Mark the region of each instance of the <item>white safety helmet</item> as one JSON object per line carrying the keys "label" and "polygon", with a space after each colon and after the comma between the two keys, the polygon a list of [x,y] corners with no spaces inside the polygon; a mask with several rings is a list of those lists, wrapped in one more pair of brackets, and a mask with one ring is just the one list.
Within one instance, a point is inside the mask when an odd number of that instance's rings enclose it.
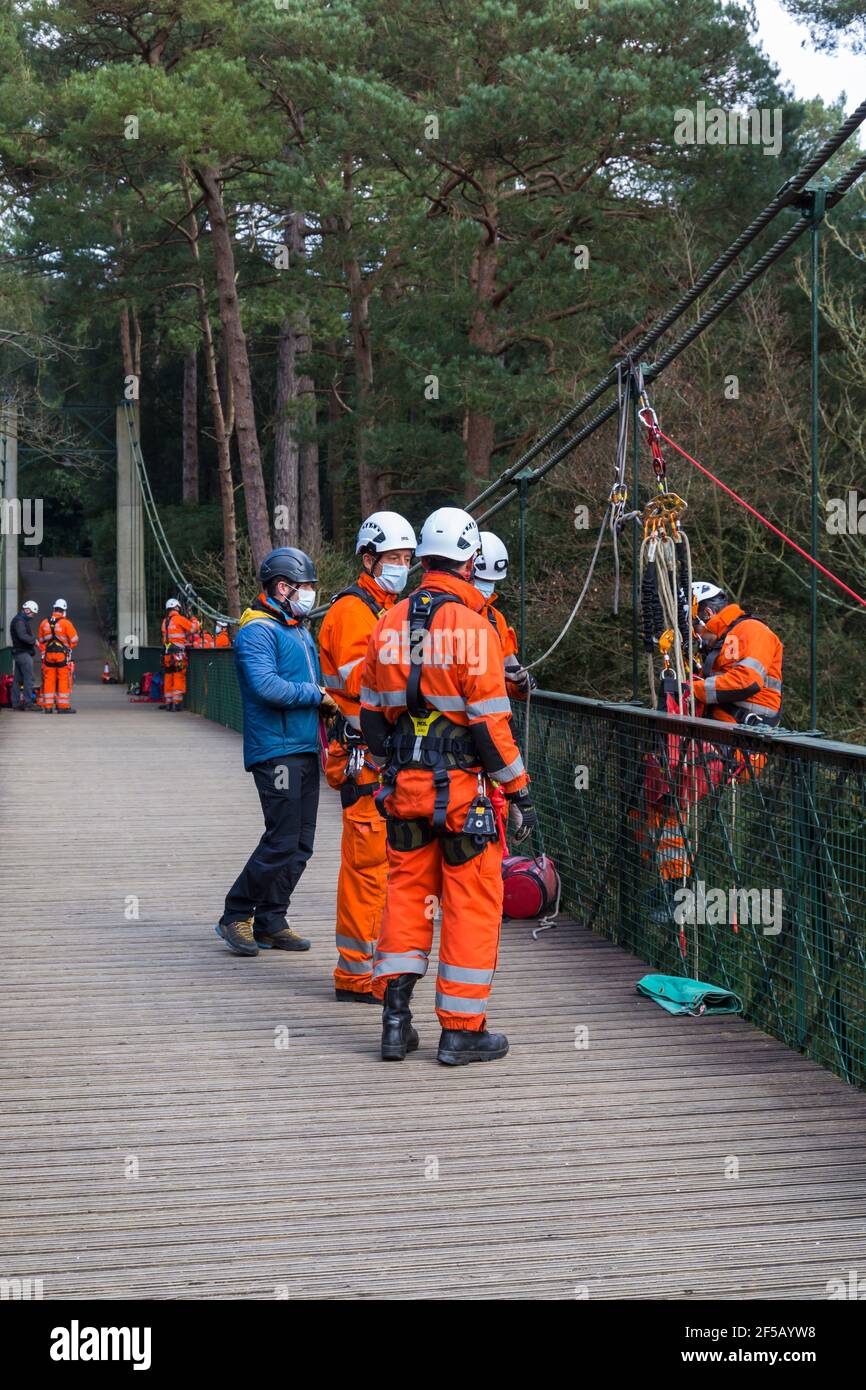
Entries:
{"label": "white safety helmet", "polygon": [[433,512],[425,521],[421,530],[421,537],[415,554],[419,559],[428,556],[447,558],[458,562],[472,559],[481,548],[480,537],[476,521],[467,511],[453,507],[443,507]]}
{"label": "white safety helmet", "polygon": [[699,606],[706,602],[723,594],[724,591],[717,585],[703,581],[696,581],[692,583],[692,596]]}
{"label": "white safety helmet", "polygon": [[474,564],[474,577],[496,583],[506,579],[509,559],[506,546],[493,532],[480,532],[481,551]]}
{"label": "white safety helmet", "polygon": [[415,549],[417,542],[413,528],[404,516],[392,511],[377,511],[365,519],[358,532],[356,544],[356,554],[368,551],[378,554],[392,550]]}
{"label": "white safety helmet", "polygon": [[67,610],[67,604],[66,600],[62,598],[59,598],[55,600],[52,610],[66,612]]}
{"label": "white safety helmet", "polygon": [[218,633],[226,629],[227,625],[225,622],[215,621],[215,633]]}
{"label": "white safety helmet", "polygon": [[35,615],[39,611],[37,602],[28,599],[23,605],[23,610]]}
{"label": "white safety helmet", "polygon": [[180,608],[180,604],[178,600],[174,598],[169,598],[166,602],[165,607],[166,609],[179,610]]}

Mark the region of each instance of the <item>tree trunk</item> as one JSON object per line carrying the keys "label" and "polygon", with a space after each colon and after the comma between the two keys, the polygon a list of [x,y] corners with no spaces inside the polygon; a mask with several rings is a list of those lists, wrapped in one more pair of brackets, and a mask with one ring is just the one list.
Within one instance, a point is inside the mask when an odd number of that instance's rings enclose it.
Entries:
{"label": "tree trunk", "polygon": [[355,376],[355,451],[360,490],[361,512],[363,517],[377,510],[379,503],[378,478],[369,458],[370,409],[373,383],[372,345],[369,326],[369,291],[358,260],[351,252],[349,240],[351,229],[351,202],[353,183],[352,160],[345,160],[343,168],[343,184],[346,207],[343,217],[343,230],[346,248],[343,263],[348,289]]}
{"label": "tree trunk", "polygon": [[274,450],[274,531],[276,545],[297,546],[300,538],[299,450],[297,432],[297,421],[292,414],[298,393],[298,380],[296,371],[297,337],[291,320],[285,319],[281,327],[278,344],[275,439]]}
{"label": "tree trunk", "polygon": [[[495,354],[497,338],[493,316],[498,264],[496,221],[497,215],[495,169],[488,165],[482,172],[480,181],[486,192],[485,207],[487,221],[482,238],[474,253],[469,278],[475,301],[468,336],[469,343],[475,349],[488,354]],[[467,464],[466,499],[470,500],[486,486],[490,479],[491,461],[495,440],[494,421],[486,411],[467,406],[464,418],[463,432]]]}
{"label": "tree trunk", "polygon": [[[331,506],[331,526],[334,544],[340,549],[345,540],[345,492],[344,463],[341,424],[345,409],[340,400],[342,380],[339,368],[335,365],[335,373],[328,391],[327,413],[328,425],[327,450],[327,469]],[[328,346],[335,363],[339,363],[341,356],[341,344],[335,339]]]}
{"label": "tree trunk", "polygon": [[249,359],[237,292],[234,252],[218,174],[212,168],[198,167],[195,174],[204,194],[211,231],[222,327],[234,397],[234,418],[245,498],[248,530],[254,563],[258,567],[273,545],[269,520],[259,444],[257,436]]}
{"label": "tree trunk", "polygon": [[199,315],[202,334],[205,370],[217,448],[218,476],[222,508],[224,565],[228,614],[235,619],[241,613],[237,547],[236,513],[230,451],[230,437],[227,432],[219,389],[216,357],[204,286],[200,281],[199,304]]}
{"label": "tree trunk", "polygon": [[[278,344],[275,441],[274,450],[274,532],[277,545],[299,545],[301,530],[300,515],[298,415],[296,407],[299,391],[297,371],[298,335],[294,320],[288,316],[281,325]],[[284,234],[291,265],[304,250],[304,217],[302,213],[288,212],[285,222]]]}
{"label": "tree trunk", "polygon": [[237,544],[236,513],[230,449],[230,430],[227,424],[220,394],[217,359],[204,281],[200,271],[199,228],[192,206],[186,167],[182,165],[182,175],[188,210],[188,239],[197,270],[196,289],[206,379],[217,449],[218,471],[223,523],[223,554],[228,616],[238,618],[241,612]]}
{"label": "tree trunk", "polygon": [[[322,541],[322,530],[319,476],[319,447],[315,436],[317,404],[314,383],[311,376],[301,375],[298,380],[302,442],[300,448],[300,507],[302,548],[309,553],[315,554],[319,551]],[[309,337],[298,341],[306,343],[308,352],[310,344]]]}
{"label": "tree trunk", "polygon": [[197,505],[199,501],[198,409],[197,390],[197,353],[194,349],[184,356],[182,414],[182,499],[185,504]]}

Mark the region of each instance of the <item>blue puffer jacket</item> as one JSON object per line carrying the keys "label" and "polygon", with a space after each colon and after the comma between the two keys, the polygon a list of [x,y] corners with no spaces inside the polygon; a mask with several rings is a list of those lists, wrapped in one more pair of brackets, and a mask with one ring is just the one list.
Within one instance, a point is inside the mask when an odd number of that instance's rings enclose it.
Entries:
{"label": "blue puffer jacket", "polygon": [[264,595],[260,595],[256,607],[248,609],[242,615],[234,648],[243,709],[244,764],[247,769],[258,763],[284,755],[319,751],[318,708],[321,702],[321,674],[314,642],[306,628],[287,616]]}

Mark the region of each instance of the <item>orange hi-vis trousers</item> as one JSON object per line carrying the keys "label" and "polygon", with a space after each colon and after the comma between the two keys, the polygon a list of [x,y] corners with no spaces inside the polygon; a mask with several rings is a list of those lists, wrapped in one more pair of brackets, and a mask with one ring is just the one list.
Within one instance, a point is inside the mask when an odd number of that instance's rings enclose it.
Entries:
{"label": "orange hi-vis trousers", "polygon": [[[373,971],[373,993],[382,998],[388,978],[405,973],[423,976],[427,971],[437,907],[442,906],[435,1008],[443,1029],[481,1031],[485,1027],[487,1006],[497,963],[503,903],[502,850],[499,841],[492,842],[478,855],[462,864],[447,863],[439,837],[416,849],[400,850],[388,844],[388,877],[385,906]],[[400,774],[397,792],[390,800],[404,817],[416,806],[422,818],[432,820],[432,780],[428,772],[413,769]],[[448,820],[451,831],[458,831],[476,789],[476,775],[459,771],[450,773],[451,795]]]}
{"label": "orange hi-vis trousers", "polygon": [[[366,794],[342,811],[341,865],[337,884],[336,939],[338,960],[334,973],[335,989],[368,994],[371,990],[373,959],[381,927],[388,868],[385,821],[376,808],[372,794]],[[333,740],[328,753],[326,776],[331,786],[339,787],[345,779],[346,749]],[[378,776],[365,767],[358,779],[358,784],[378,787]]]}
{"label": "orange hi-vis trousers", "polygon": [[56,706],[57,710],[70,708],[70,701],[72,682],[70,665],[51,665],[43,661],[42,673],[43,673],[41,703],[43,709],[53,710]]}
{"label": "orange hi-vis trousers", "polygon": [[186,670],[172,671],[166,670],[164,676],[164,700],[167,705],[181,705],[187,688]]}

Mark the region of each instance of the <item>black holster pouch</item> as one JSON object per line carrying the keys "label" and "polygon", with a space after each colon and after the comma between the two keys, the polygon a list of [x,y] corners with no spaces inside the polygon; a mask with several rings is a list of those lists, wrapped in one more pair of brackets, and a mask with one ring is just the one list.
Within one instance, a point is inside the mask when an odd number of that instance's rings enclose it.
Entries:
{"label": "black holster pouch", "polygon": [[436,835],[431,823],[422,818],[414,819],[403,819],[387,815],[386,820],[386,835],[389,846],[397,852],[408,852],[419,849],[432,842]]}
{"label": "black holster pouch", "polygon": [[349,778],[341,784],[339,791],[342,809],[347,809],[355,804],[360,799],[365,796],[373,796],[379,789],[379,784],[372,782],[360,785],[353,778]]}

